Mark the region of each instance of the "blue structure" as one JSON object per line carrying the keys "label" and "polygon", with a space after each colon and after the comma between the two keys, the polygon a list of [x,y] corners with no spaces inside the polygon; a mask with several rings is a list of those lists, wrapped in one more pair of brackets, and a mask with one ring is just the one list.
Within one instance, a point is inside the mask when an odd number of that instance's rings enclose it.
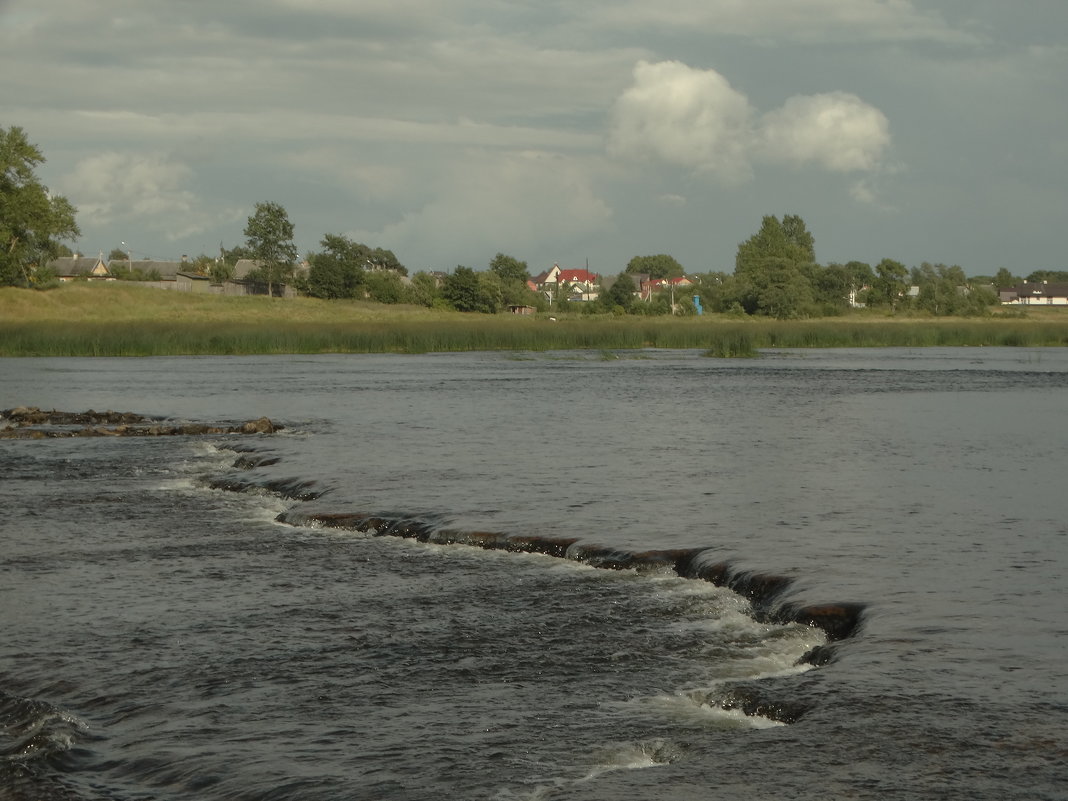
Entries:
{"label": "blue structure", "polygon": [[700,295],[694,295],[693,300],[697,315],[703,315],[703,309],[701,304]]}

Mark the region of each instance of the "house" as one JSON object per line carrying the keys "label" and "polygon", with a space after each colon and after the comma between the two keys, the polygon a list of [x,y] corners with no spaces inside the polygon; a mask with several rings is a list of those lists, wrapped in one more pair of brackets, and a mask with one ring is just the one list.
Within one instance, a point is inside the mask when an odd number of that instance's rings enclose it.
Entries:
{"label": "house", "polygon": [[521,305],[515,304],[508,307],[510,313],[518,315],[533,315],[536,311],[535,307],[528,305]]}
{"label": "house", "polygon": [[48,262],[45,266],[54,271],[58,279],[62,282],[68,282],[76,280],[101,280],[110,281],[115,280],[108,267],[100,257],[94,258],[75,255],[68,257],[60,257]]}
{"label": "house", "polygon": [[671,291],[673,298],[675,290],[693,286],[694,282],[684,276],[669,278],[652,278],[647,274],[640,274],[638,282],[638,297],[644,301],[650,301],[654,293],[666,290]]}
{"label": "house", "polygon": [[1003,305],[1045,305],[1068,306],[1068,283],[1051,283],[1044,282],[1024,282],[1014,287],[999,288],[999,299]]}
{"label": "house", "polygon": [[557,263],[552,268],[530,279],[528,286],[534,291],[541,292],[551,304],[554,300],[580,302],[597,300],[600,277],[586,269],[561,269]]}
{"label": "house", "polygon": [[533,291],[543,293],[550,303],[556,294],[558,279],[560,272],[559,266],[555,264],[550,270],[544,271],[533,277],[527,283],[528,287]]}

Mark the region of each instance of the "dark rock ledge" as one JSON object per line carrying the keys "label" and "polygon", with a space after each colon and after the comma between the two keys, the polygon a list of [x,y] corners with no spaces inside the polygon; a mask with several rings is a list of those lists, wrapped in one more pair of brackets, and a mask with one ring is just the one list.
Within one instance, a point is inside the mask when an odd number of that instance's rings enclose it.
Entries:
{"label": "dark rock ledge", "polygon": [[77,437],[97,437],[196,436],[226,434],[270,434],[280,430],[284,427],[264,417],[233,425],[226,425],[195,423],[172,424],[160,419],[127,412],[104,411],[68,412],[53,410],[48,411],[33,407],[18,407],[0,411],[0,439],[35,439]]}

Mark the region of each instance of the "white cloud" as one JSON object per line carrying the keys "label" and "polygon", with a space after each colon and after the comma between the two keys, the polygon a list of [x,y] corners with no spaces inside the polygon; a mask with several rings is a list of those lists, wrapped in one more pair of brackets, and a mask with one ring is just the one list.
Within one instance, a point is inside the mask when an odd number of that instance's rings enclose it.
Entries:
{"label": "white cloud", "polygon": [[128,224],[130,228],[147,228],[172,240],[198,233],[217,223],[220,216],[205,210],[193,193],[184,187],[193,173],[186,165],[160,154],[123,154],[115,152],[106,152],[83,159],[58,183],[62,193],[77,206],[79,220],[91,226],[106,225],[119,221]]}
{"label": "white cloud", "polygon": [[760,151],[768,161],[780,161],[799,166],[813,163],[835,172],[868,171],[878,166],[890,144],[889,122],[883,113],[854,95],[841,92],[790,97],[781,108],[765,114],[761,122]]}
{"label": "white cloud", "polygon": [[652,64],[642,61],[634,68],[634,84],[621,95],[615,105],[613,125],[609,140],[609,152],[615,156],[644,158],[652,156],[666,162],[710,172],[730,182],[748,178],[749,166],[746,152],[751,134],[752,109],[746,96],[733,89],[725,78],[714,70],[697,70],[674,60]]}
{"label": "white cloud", "polygon": [[701,70],[674,61],[652,64],[640,61],[634,71],[634,83],[617,100],[608,146],[611,156],[643,160],[651,158],[709,173],[729,184],[750,178],[753,163],[811,166],[835,172],[877,171],[881,168],[891,141],[888,118],[878,109],[853,95],[841,92],[791,97],[778,109],[767,112],[758,121],[746,95],[732,88],[726,79],[714,70]]}

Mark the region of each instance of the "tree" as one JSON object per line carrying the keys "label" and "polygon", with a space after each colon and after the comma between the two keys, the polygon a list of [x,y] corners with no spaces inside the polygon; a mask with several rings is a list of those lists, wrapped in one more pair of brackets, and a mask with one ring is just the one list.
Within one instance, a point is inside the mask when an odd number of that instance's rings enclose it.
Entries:
{"label": "tree", "polygon": [[377,248],[372,249],[365,245],[358,245],[364,249],[366,261],[366,268],[371,271],[378,270],[388,270],[406,276],[408,272],[407,268],[402,265],[392,251],[387,249]]}
{"label": "tree", "polygon": [[838,313],[848,308],[851,300],[855,298],[860,289],[870,284],[874,275],[870,266],[864,262],[852,261],[844,265],[835,263],[829,264],[824,268],[817,268],[811,278],[816,303],[821,304],[823,313]]}
{"label": "tree", "polygon": [[786,215],[781,223],[776,216],[766,215],[758,232],[739,245],[736,257],[735,276],[738,280],[731,289],[736,294],[731,304],[738,303],[748,314],[765,314],[783,319],[807,316],[812,312],[815,299],[814,286],[819,270],[815,262],[814,238],[798,215]]}
{"label": "tree", "polygon": [[459,311],[479,311],[478,292],[478,277],[473,269],[458,265],[456,269],[444,279],[442,290],[442,297],[454,308]]}
{"label": "tree", "polygon": [[899,262],[884,257],[875,268],[875,275],[869,295],[869,305],[886,305],[895,310],[908,287],[906,280],[909,275],[907,268]]}
{"label": "tree", "polygon": [[52,195],[36,176],[35,169],[46,161],[37,146],[29,142],[22,128],[14,126],[6,130],[0,127],[0,285],[28,286],[36,280],[35,270],[60,254],[61,240],[75,240],[80,234],[75,218],[77,210],[64,196]]}
{"label": "tree", "polygon": [[634,306],[634,293],[636,286],[631,274],[623,272],[616,277],[612,284],[601,292],[598,299],[602,306],[609,311],[618,311],[627,312]]}
{"label": "tree", "polygon": [[808,230],[802,218],[796,215],[784,215],[782,223],[782,229],[789,246],[795,250],[796,256],[795,261],[812,263],[816,261],[813,236]]}
{"label": "tree", "polygon": [[129,253],[117,247],[111,250],[108,255],[108,261],[129,261]]}
{"label": "tree", "polygon": [[1026,277],[1026,281],[1030,283],[1040,283],[1044,281],[1051,282],[1068,282],[1068,271],[1042,270],[1035,270]]}
{"label": "tree", "polygon": [[1001,267],[991,281],[996,288],[1003,288],[1014,287],[1020,283],[1020,279],[1009,271],[1006,267]]}
{"label": "tree", "polygon": [[500,279],[494,271],[478,272],[463,266],[457,266],[456,270],[445,278],[440,295],[450,306],[459,311],[493,314],[499,311],[502,303]]}
{"label": "tree", "polygon": [[271,202],[261,202],[256,204],[254,214],[248,218],[248,223],[244,231],[250,256],[260,263],[253,278],[264,281],[267,285],[269,295],[273,295],[273,285],[283,283],[291,279],[298,252],[292,240],[294,229],[285,209],[279,204]]}
{"label": "tree", "polygon": [[370,299],[380,303],[391,304],[398,304],[404,302],[407,296],[399,275],[395,271],[384,270],[365,273],[364,284]]}
{"label": "tree", "polygon": [[323,252],[309,255],[308,293],[315,297],[327,299],[356,298],[362,296],[366,278],[364,266],[367,262],[368,248],[341,235],[326,234],[321,241]]}
{"label": "tree", "polygon": [[801,263],[815,263],[814,238],[808,231],[803,220],[797,215],[786,215],[781,222],[773,215],[766,215],[758,232],[739,245],[736,257],[735,274],[761,269],[768,259],[778,259],[800,264]]}
{"label": "tree", "polygon": [[407,291],[409,302],[427,307],[431,307],[441,299],[441,292],[436,276],[421,270],[413,275]]}
{"label": "tree", "polygon": [[503,284],[516,283],[525,284],[530,277],[527,263],[498,252],[490,263],[490,270],[498,276]]}
{"label": "tree", "polygon": [[664,254],[633,257],[626,266],[625,272],[629,274],[646,274],[655,279],[682,277],[685,271],[682,265],[670,255]]}

